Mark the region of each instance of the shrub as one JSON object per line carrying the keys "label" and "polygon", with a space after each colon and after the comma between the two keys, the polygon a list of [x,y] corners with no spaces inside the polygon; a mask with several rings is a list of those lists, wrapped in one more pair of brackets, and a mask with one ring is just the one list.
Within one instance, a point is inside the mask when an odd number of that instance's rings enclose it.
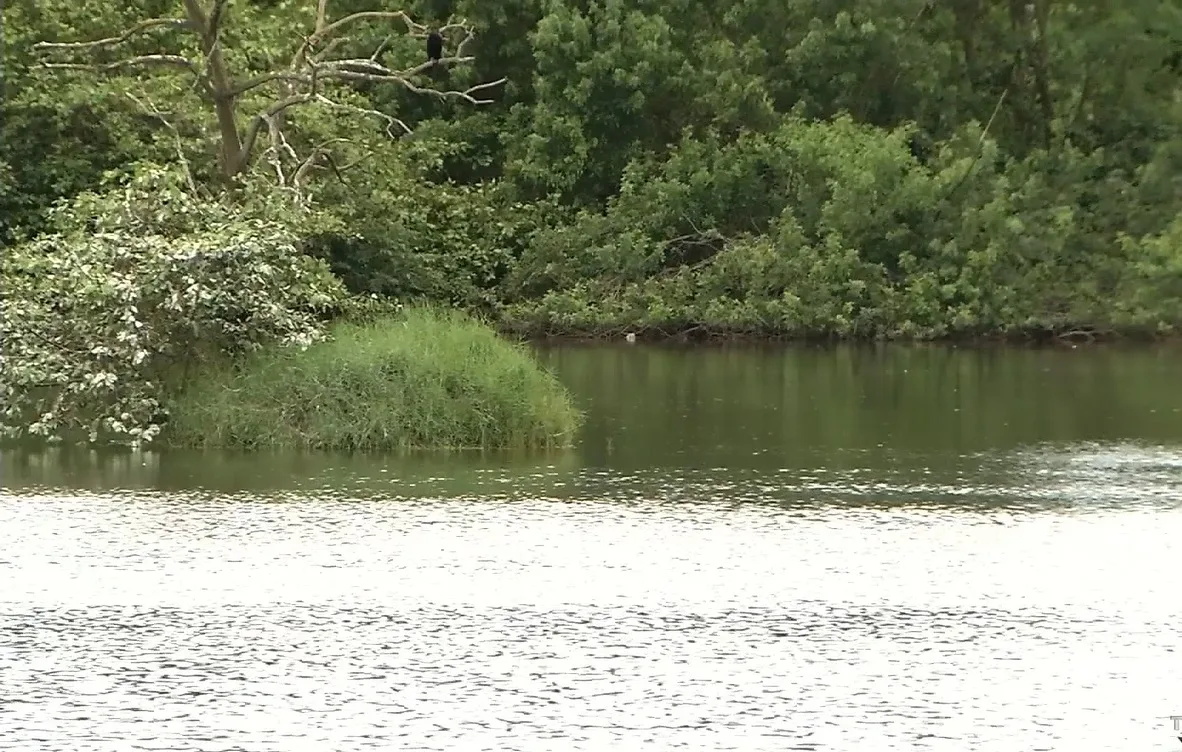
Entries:
{"label": "shrub", "polygon": [[[537,232],[503,287],[507,303],[501,312],[505,326],[523,333],[605,334],[622,330],[869,338],[1028,334],[1121,326],[1170,331],[1177,320],[1177,231],[1170,229],[1152,180],[1113,175],[1102,157],[1068,147],[1035,151],[1020,160],[1002,158],[995,142],[978,126],[961,127],[924,165],[910,154],[906,129],[887,130],[861,125],[844,116],[821,122],[788,118],[775,132],[747,134],[731,142],[711,137],[687,138],[667,159],[632,162],[620,192],[602,212],[583,211],[572,224]],[[1139,232],[1120,239],[1121,215],[1137,215]],[[1174,163],[1163,155],[1158,173]]]}
{"label": "shrub", "polygon": [[60,231],[7,251],[0,260],[0,334],[4,353],[0,363],[0,431],[5,438],[115,443],[153,441],[166,417],[160,405],[168,382],[175,374],[206,358],[221,358],[276,342],[309,343],[321,336],[321,319],[345,294],[323,263],[299,254],[289,225],[275,220],[232,216],[224,206],[190,196],[164,172],[149,170],[125,190],[102,196],[85,195],[54,219]]}
{"label": "shrub", "polygon": [[562,386],[519,345],[500,339],[492,329],[461,313],[412,308],[400,315],[362,323],[348,322],[335,325],[329,338],[307,348],[271,347],[232,363],[203,369],[170,405],[169,443],[187,446],[359,449],[552,447],[569,444],[580,419]]}
{"label": "shrub", "polygon": [[422,299],[484,313],[495,309],[497,285],[515,263],[533,231],[556,222],[560,213],[553,202],[520,203],[502,182],[466,185],[432,179],[450,146],[417,135],[401,144],[396,158],[380,161],[351,176],[349,184],[328,181],[316,189],[320,223],[307,239],[306,252],[326,260],[351,293],[409,300]]}
{"label": "shrub", "polygon": [[1124,325],[1161,333],[1174,333],[1182,329],[1182,215],[1179,215],[1166,230],[1159,234],[1135,239],[1126,235],[1121,237],[1122,247],[1129,256],[1121,291],[1118,319]]}

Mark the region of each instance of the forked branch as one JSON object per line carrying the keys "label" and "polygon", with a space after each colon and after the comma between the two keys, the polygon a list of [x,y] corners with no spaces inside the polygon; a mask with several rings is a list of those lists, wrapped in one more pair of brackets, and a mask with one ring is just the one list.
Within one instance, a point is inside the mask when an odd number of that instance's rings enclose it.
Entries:
{"label": "forked branch", "polygon": [[[506,77],[461,89],[436,89],[420,77],[436,65],[451,67],[468,64],[475,58],[465,53],[476,32],[463,20],[445,25],[439,31],[447,36],[463,35],[453,48],[453,56],[403,69],[392,69],[381,62],[383,52],[396,33],[425,38],[427,27],[414,21],[405,11],[359,11],[331,21],[328,0],[305,0],[316,3],[314,26],[310,33],[298,35],[289,64],[251,77],[232,77],[223,53],[222,29],[228,18],[229,0],[183,0],[186,18],[150,18],[135,24],[120,33],[94,41],[37,43],[34,48],[46,68],[118,73],[155,68],[183,69],[193,76],[217,118],[221,143],[222,173],[229,179],[249,166],[261,132],[270,132],[272,142],[267,151],[272,160],[295,154],[283,130],[287,122],[284,113],[291,108],[315,102],[325,106],[374,117],[384,122],[386,134],[392,138],[410,131],[408,124],[388,113],[335,101],[324,85],[348,86],[359,83],[396,85],[416,94],[480,105],[492,103],[491,90],[507,81]],[[115,61],[66,59],[61,56],[84,56],[121,47],[157,28],[183,29],[196,37],[200,51],[189,57],[172,51],[129,55]],[[332,53],[348,40],[348,33],[359,24],[368,22],[393,26],[383,42],[367,57],[334,57]],[[280,181],[300,183],[322,158],[331,161],[329,146],[339,140],[331,139],[313,149],[309,156],[298,160],[291,182],[279,168]],[[268,85],[274,86],[274,100],[249,118],[243,130],[241,108],[244,95],[260,93]]]}

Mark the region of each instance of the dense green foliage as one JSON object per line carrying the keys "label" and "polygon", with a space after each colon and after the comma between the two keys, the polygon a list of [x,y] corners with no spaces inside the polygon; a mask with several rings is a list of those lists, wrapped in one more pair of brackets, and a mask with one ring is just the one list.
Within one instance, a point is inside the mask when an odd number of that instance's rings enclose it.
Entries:
{"label": "dense green foliage", "polygon": [[[0,217],[4,427],[16,434],[154,437],[163,423],[163,384],[188,369],[259,348],[316,341],[326,320],[360,305],[345,293],[393,301],[426,300],[494,316],[504,328],[532,334],[637,332],[847,337],[916,337],[1178,332],[1182,321],[1182,0],[965,1],[895,0],[643,0],[411,0],[404,15],[364,0],[9,0],[4,9],[4,97],[0,121]],[[445,25],[445,65],[423,64],[425,25]],[[471,427],[447,435],[463,444]]]}
{"label": "dense green foliage", "polygon": [[367,323],[336,324],[329,338],[301,352],[289,347],[273,347],[256,352],[229,366],[212,366],[194,376],[191,385],[170,403],[169,440],[180,445],[341,449],[468,448],[531,448],[569,445],[580,419],[563,387],[520,346],[503,340],[491,329],[459,313],[442,313],[428,309],[411,309],[396,317],[383,317]]}
{"label": "dense green foliage", "polygon": [[290,222],[267,216],[266,207],[229,206],[221,202],[196,200],[158,171],[137,174],[126,190],[103,195],[80,194],[71,206],[50,216],[53,233],[4,252],[0,260],[0,340],[3,344],[0,386],[4,409],[0,416],[0,438],[39,438],[53,442],[79,440],[140,443],[156,440],[167,417],[162,400],[168,384],[202,362],[215,362],[277,342],[306,345],[322,337],[322,319],[341,306],[346,291],[321,262],[298,252]]}
{"label": "dense green foliage", "polygon": [[1121,235],[1137,199],[1129,195],[1106,216],[1101,206],[1085,212],[1079,205],[1091,162],[1079,153],[1008,166],[993,155],[976,159],[981,134],[970,131],[948,143],[923,167],[911,157],[905,133],[861,125],[844,115],[825,123],[789,118],[774,132],[745,134],[733,140],[686,139],[663,161],[629,167],[620,190],[604,211],[584,212],[572,224],[536,234],[508,281],[511,316],[563,331],[590,332],[602,326],[680,331],[692,327],[755,334],[930,337],[952,334],[1065,330],[1081,326],[1148,328],[1178,322],[1177,277],[1179,250],[1175,228],[1135,241]]}
{"label": "dense green foliage", "polygon": [[[109,443],[260,446],[273,445],[337,448],[549,446],[568,442],[579,419],[562,387],[519,346],[499,339],[493,329],[463,315],[416,311],[391,321],[399,306],[375,297],[350,297],[323,261],[305,253],[303,245],[323,224],[314,212],[279,201],[222,200],[192,195],[178,173],[146,168],[133,174],[125,188],[101,194],[83,193],[46,219],[52,231],[7,251],[0,260],[0,338],[5,348],[0,362],[1,438]],[[325,322],[335,317],[353,321],[326,331]]]}
{"label": "dense green foliage", "polygon": [[[226,176],[267,178],[311,207],[316,220],[300,230],[302,251],[324,259],[351,291],[431,300],[496,314],[507,327],[529,332],[607,333],[626,329],[826,336],[948,336],[1072,330],[1170,332],[1182,324],[1177,278],[1182,197],[1182,0],[933,3],[926,0],[723,0],[714,4],[659,0],[628,4],[615,0],[413,0],[403,9],[421,23],[465,22],[478,33],[461,54],[450,31],[447,54],[467,55],[441,71],[416,69],[423,56],[420,29],[386,16],[353,23],[330,46],[340,60],[319,63],[320,95],[268,118],[298,80],[243,85],[272,70],[306,71],[301,33],[319,40],[316,0],[141,0],[113,5],[95,0],[11,0],[6,9],[7,83],[0,162],[0,236],[22,242],[48,230],[54,202],[124,181],[137,162],[183,164],[201,190],[236,191]],[[115,36],[144,18],[184,17],[224,8],[217,51],[222,83],[200,33],[166,25],[98,49],[35,48],[36,41],[71,42]],[[395,78],[357,77],[365,59],[408,74],[415,86],[455,91],[505,78],[505,84],[482,90],[486,105],[414,92]],[[162,52],[207,65],[123,65],[116,61]],[[329,0],[327,22],[380,6],[360,0]],[[69,60],[105,66],[101,71],[38,67]],[[415,131],[402,138],[394,117]]]}

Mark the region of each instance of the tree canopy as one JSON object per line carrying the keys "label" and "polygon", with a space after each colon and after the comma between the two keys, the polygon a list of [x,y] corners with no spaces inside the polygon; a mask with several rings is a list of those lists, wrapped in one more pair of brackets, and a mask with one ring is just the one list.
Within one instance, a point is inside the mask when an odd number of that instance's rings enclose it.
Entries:
{"label": "tree canopy", "polygon": [[[17,245],[52,231],[54,212],[82,196],[120,189],[148,164],[175,170],[188,193],[241,206],[271,193],[304,207],[295,249],[324,261],[353,293],[445,302],[494,314],[508,327],[528,332],[607,333],[621,330],[831,336],[931,336],[1025,332],[1168,331],[1179,327],[1179,209],[1182,205],[1182,0],[1019,2],[1012,0],[722,0],[711,4],[672,0],[416,0],[399,9],[363,0],[8,0],[0,167],[0,236]],[[426,56],[426,30],[440,28],[446,48],[437,67]]]}

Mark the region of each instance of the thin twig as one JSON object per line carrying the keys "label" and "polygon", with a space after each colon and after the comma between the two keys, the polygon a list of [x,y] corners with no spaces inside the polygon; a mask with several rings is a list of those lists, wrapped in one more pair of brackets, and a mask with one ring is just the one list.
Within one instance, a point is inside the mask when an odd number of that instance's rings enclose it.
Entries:
{"label": "thin twig", "polygon": [[984,141],[1009,91],[1009,86],[1001,94],[983,131],[979,140],[979,145],[984,143]]}
{"label": "thin twig", "polygon": [[147,112],[159,120],[172,134],[178,159],[183,169],[187,184],[191,192],[194,196],[198,195],[198,189],[190,168],[189,163],[184,154],[183,145],[179,132],[175,126],[159,109],[155,104],[144,95],[146,102],[129,93],[125,95]]}
{"label": "thin twig", "polygon": [[[962,176],[948,193],[949,197],[955,194],[967,180],[980,160],[981,154],[981,149],[993,123],[1009,90],[1008,86],[1000,96],[988,121],[979,138],[977,154],[975,155]],[[946,202],[945,206],[952,206]]]}
{"label": "thin twig", "polygon": [[410,133],[412,129],[401,119],[373,109],[347,104],[335,102],[322,95],[317,95],[317,101],[332,109],[343,109],[357,113],[376,117],[386,122],[385,132],[392,139],[399,138],[390,130],[396,125],[402,129],[404,134]]}
{"label": "thin twig", "polygon": [[297,190],[308,173],[317,166],[317,162],[321,156],[327,157],[338,177],[343,181],[336,166],[331,157],[328,147],[335,143],[347,143],[349,139],[339,138],[334,138],[314,147],[310,154],[298,167],[292,179],[292,184]]}

